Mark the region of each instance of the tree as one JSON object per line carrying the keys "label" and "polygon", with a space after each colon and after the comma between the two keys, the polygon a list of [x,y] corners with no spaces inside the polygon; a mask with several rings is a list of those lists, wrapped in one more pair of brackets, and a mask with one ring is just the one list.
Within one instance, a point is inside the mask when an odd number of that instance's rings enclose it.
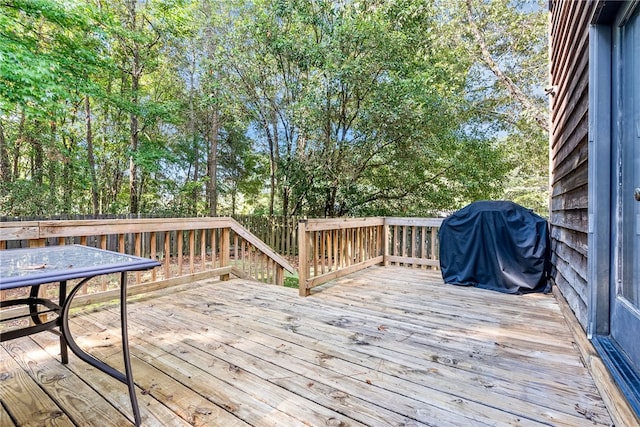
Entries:
{"label": "tree", "polygon": [[253,141],[246,134],[246,125],[239,120],[224,117],[225,129],[221,137],[221,143],[219,156],[220,164],[219,178],[222,193],[229,198],[229,207],[228,214],[233,215],[239,213],[239,199],[243,196],[247,198],[258,199],[263,188],[265,180],[268,175],[268,162],[266,156],[256,153],[253,149]]}
{"label": "tree", "polygon": [[[468,112],[456,107],[464,94],[465,74],[468,64],[440,54],[431,46],[418,52],[412,48],[429,27],[424,22],[417,36],[415,24],[398,27],[398,9],[384,6],[318,1],[314,2],[276,2],[271,8],[251,16],[258,16],[253,37],[260,42],[244,53],[256,60],[244,60],[236,69],[250,109],[254,111],[267,142],[272,165],[272,182],[277,180],[283,201],[283,214],[306,214],[314,216],[350,215],[355,213],[387,211],[390,207],[423,214],[445,208],[443,202],[454,200],[458,204],[472,196],[494,194],[505,171],[490,140],[466,138],[461,130],[467,125]],[[463,158],[474,158],[476,150],[495,153],[484,160],[495,162],[487,169],[495,173],[493,178],[482,177],[486,185],[475,185],[476,192],[460,191],[455,198],[445,199],[432,192],[418,192],[443,175],[452,182],[476,177],[453,165],[478,166],[459,161]],[[471,152],[462,156],[461,145]],[[431,162],[422,161],[423,152]],[[417,205],[409,206],[417,200],[423,201]],[[461,138],[475,143],[462,143]],[[402,174],[419,170],[417,174]]]}
{"label": "tree", "polygon": [[218,187],[217,183],[218,169],[218,143],[220,128],[220,108],[219,103],[220,95],[219,80],[221,64],[219,60],[220,44],[216,31],[221,25],[217,20],[210,0],[202,0],[202,12],[204,16],[202,44],[204,44],[205,62],[203,67],[206,71],[203,80],[204,85],[203,100],[205,115],[205,136],[208,148],[207,153],[207,198],[210,216],[216,216],[218,212]]}
{"label": "tree", "polygon": [[[546,168],[546,137],[539,118],[546,105],[539,84],[544,73],[544,13],[503,0],[454,2],[405,0],[354,2],[278,0],[117,0],[113,1],[11,0],[0,4],[0,179],[3,214],[86,213],[129,213],[187,215],[215,214],[226,211],[266,211],[271,214],[325,216],[356,215],[430,215],[453,209],[480,198],[510,197],[537,204]],[[27,193],[31,203],[20,203]]]}
{"label": "tree", "polygon": [[451,4],[447,2],[442,4],[443,14],[451,18],[441,32],[449,39],[442,42],[448,44],[452,40],[462,46],[468,57],[474,59],[474,65],[468,79],[468,99],[477,115],[480,129],[500,135],[505,149],[506,158],[513,167],[504,197],[511,199],[544,214],[548,209],[548,103],[543,88],[547,79],[548,50],[547,45],[547,27],[548,13],[545,2],[531,3],[520,3],[507,0],[495,0],[488,2],[476,0],[467,0]]}
{"label": "tree", "polygon": [[[69,107],[74,108],[83,93],[90,93],[96,89],[87,76],[105,65],[99,59],[95,34],[90,16],[79,6],[64,5],[53,1],[43,0],[39,1],[17,1],[1,4],[3,12],[0,16],[0,106],[0,119],[3,123],[3,139],[2,154],[3,160],[2,191],[7,200],[20,200],[14,198],[26,187],[31,187],[34,194],[48,194],[47,200],[39,200],[34,209],[28,208],[32,213],[59,209],[59,200],[70,201],[72,188],[65,179],[77,178],[69,175],[75,169],[76,159],[71,157],[66,117]],[[10,203],[8,211],[19,207]],[[59,198],[60,188],[64,194]],[[7,169],[12,162],[12,171]]]}

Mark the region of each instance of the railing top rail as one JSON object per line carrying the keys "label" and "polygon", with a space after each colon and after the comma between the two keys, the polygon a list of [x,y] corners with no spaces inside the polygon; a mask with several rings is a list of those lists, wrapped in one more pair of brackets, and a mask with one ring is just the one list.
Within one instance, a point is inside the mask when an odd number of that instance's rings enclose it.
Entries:
{"label": "railing top rail", "polygon": [[429,218],[407,217],[365,217],[361,218],[342,218],[312,219],[300,220],[301,223],[305,223],[305,231],[315,231],[343,229],[372,226],[388,225],[395,226],[415,226],[438,227],[443,223],[444,218]]}
{"label": "railing top rail", "polygon": [[440,227],[444,219],[445,218],[429,218],[407,217],[385,217],[385,224],[388,225],[414,226]]}
{"label": "railing top rail", "polygon": [[232,226],[232,219],[228,217],[203,217],[201,218],[164,218],[142,219],[112,219],[90,220],[55,220],[20,222],[10,222],[0,223],[0,240],[14,240],[82,236],[95,236],[99,235],[165,231],[228,228]]}
{"label": "railing top rail", "polygon": [[379,226],[384,225],[384,217],[364,217],[362,218],[338,218],[312,219],[300,220],[301,223],[305,223],[305,230],[310,231],[332,230],[337,229],[343,229],[372,226]]}
{"label": "railing top rail", "polygon": [[27,221],[23,222],[6,222],[0,223],[0,241],[8,240],[39,239],[39,223],[36,221]]}

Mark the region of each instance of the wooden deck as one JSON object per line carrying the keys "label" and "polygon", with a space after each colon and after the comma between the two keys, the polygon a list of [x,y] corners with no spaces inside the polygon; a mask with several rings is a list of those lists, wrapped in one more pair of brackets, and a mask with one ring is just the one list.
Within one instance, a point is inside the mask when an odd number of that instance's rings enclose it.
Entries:
{"label": "wooden deck", "polygon": [[[612,425],[611,419],[588,371],[583,365],[567,325],[553,296],[540,294],[516,296],[443,284],[438,272],[398,267],[373,267],[327,284],[307,299],[299,297],[296,290],[235,279],[227,282],[202,281],[137,300],[129,305],[129,332],[138,394],[144,426],[544,426]],[[59,363],[57,336],[43,333],[7,342],[0,347],[0,425],[110,426],[131,425],[127,388],[71,355],[67,367]],[[122,366],[118,328],[118,307],[77,315],[72,321],[80,345],[115,367]]]}

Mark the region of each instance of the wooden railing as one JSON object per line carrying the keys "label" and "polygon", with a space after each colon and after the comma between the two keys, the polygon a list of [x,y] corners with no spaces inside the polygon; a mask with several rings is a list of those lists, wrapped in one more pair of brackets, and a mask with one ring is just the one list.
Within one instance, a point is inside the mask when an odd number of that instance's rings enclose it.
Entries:
{"label": "wooden railing", "polygon": [[312,288],[328,281],[376,264],[397,265],[414,268],[439,268],[439,256],[438,231],[443,219],[431,218],[396,218],[374,217],[368,218],[334,219],[317,219],[301,220],[298,225],[299,257],[299,293],[303,296],[309,295]]}
{"label": "wooden railing", "polygon": [[268,245],[276,252],[284,256],[298,256],[298,249],[297,230],[299,219],[298,217],[270,216],[248,215],[235,215],[232,217]]}
{"label": "wooden railing", "polygon": [[438,232],[443,220],[442,218],[410,218],[388,217],[385,220],[386,247],[384,253],[384,265],[399,265],[414,268],[439,268],[439,245]]}
{"label": "wooden railing", "polygon": [[[0,223],[0,250],[18,246],[35,247],[76,243],[159,260],[163,265],[148,272],[131,273],[129,281],[131,295],[213,277],[228,279],[230,274],[240,277],[250,277],[266,283],[283,285],[285,271],[295,274],[295,270],[288,262],[233,219],[229,218],[185,218],[181,219],[139,219],[12,222]],[[107,277],[93,280],[91,285],[83,289],[84,295],[77,297],[75,302],[88,304],[109,300],[117,296],[118,291]]]}
{"label": "wooden railing", "polygon": [[[182,219],[125,219],[101,220],[0,222],[0,249],[22,246],[34,247],[77,243],[155,259],[163,265],[149,272],[132,273],[131,293],[135,294],[218,276],[225,281],[231,274],[241,277],[249,277],[268,283],[283,285],[285,270],[295,275],[295,270],[287,261],[232,218],[186,218]],[[299,275],[299,295],[309,295],[312,288],[333,279],[376,264],[397,265],[413,268],[438,268],[438,232],[442,219],[426,218],[396,218],[373,217],[367,218],[301,220],[298,225]],[[111,281],[103,279],[83,290],[84,294],[77,298],[79,303],[92,303],[110,300],[118,294]]]}

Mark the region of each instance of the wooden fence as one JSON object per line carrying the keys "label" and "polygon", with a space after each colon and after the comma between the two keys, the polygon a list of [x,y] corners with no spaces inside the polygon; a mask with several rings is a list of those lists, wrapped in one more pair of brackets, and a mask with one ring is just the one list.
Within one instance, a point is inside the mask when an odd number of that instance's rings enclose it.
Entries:
{"label": "wooden fence", "polygon": [[[0,223],[0,250],[12,247],[12,243],[19,242],[29,247],[71,244],[76,243],[159,260],[163,265],[148,272],[131,273],[130,284],[130,293],[135,294],[170,286],[182,284],[217,276],[225,280],[232,274],[241,277],[250,277],[266,283],[283,284],[285,271],[295,274],[295,268],[232,218],[145,219],[9,222]],[[117,283],[105,276],[94,280],[75,301],[86,304],[110,300],[118,294]]]}
{"label": "wooden fence", "polygon": [[298,229],[299,253],[299,293],[303,296],[309,295],[312,288],[328,281],[376,264],[391,265],[399,265],[412,268],[439,268],[438,255],[439,251],[438,234],[442,219],[432,218],[396,218],[374,217],[368,218],[334,219],[318,219],[300,220]]}

